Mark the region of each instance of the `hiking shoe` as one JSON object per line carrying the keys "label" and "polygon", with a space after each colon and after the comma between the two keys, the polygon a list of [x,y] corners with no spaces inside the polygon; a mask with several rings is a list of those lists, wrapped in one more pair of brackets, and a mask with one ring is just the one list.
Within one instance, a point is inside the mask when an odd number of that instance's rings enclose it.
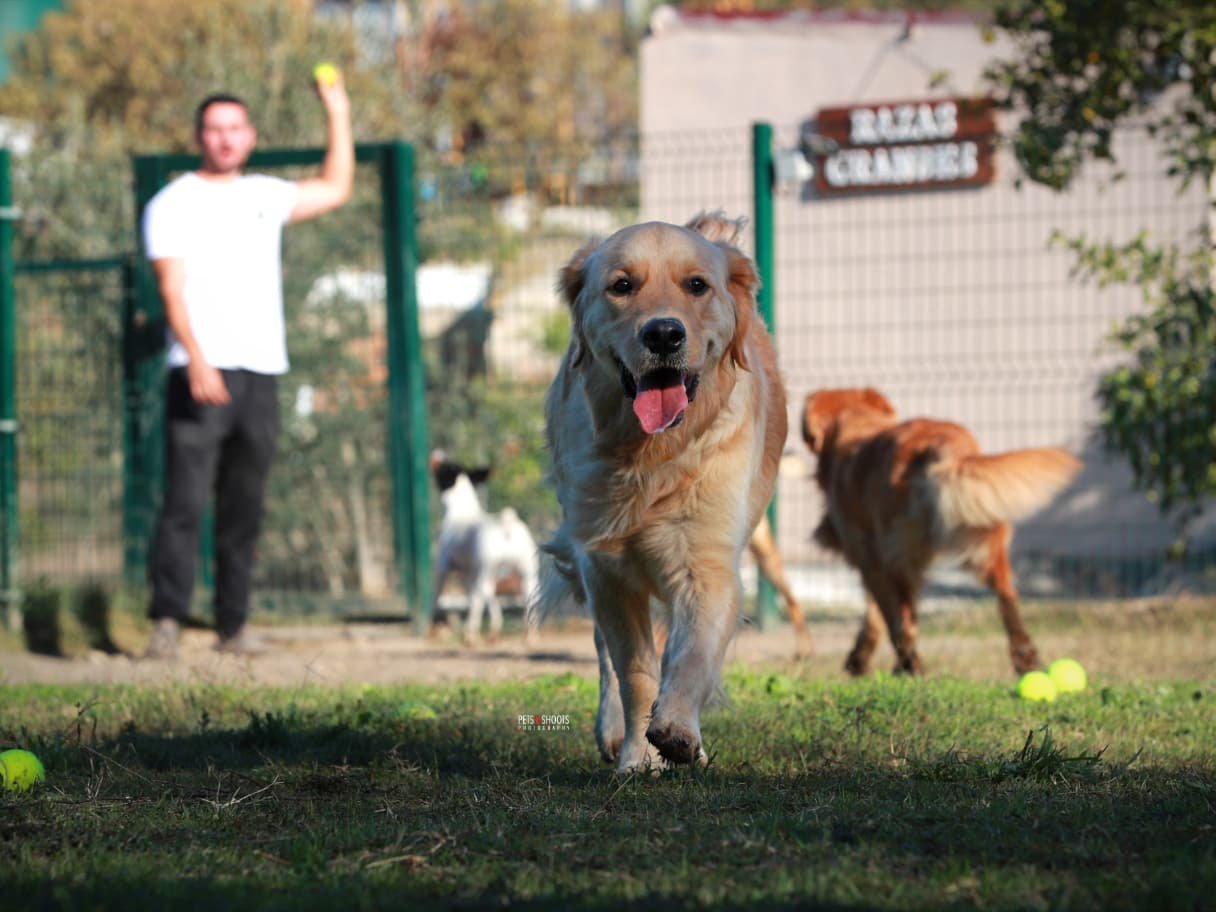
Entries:
{"label": "hiking shoe", "polygon": [[180,626],[178,621],[172,618],[160,618],[156,623],[150,636],[143,658],[150,659],[170,660],[177,658],[179,633]]}
{"label": "hiking shoe", "polygon": [[254,656],[264,654],[267,650],[266,643],[252,635],[243,627],[238,633],[228,636],[221,635],[216,647],[218,652],[240,656]]}

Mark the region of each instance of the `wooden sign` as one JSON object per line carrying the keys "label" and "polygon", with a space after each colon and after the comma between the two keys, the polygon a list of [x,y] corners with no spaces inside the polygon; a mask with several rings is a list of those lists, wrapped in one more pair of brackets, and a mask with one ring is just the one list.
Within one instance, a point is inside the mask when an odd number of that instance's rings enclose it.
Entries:
{"label": "wooden sign", "polygon": [[995,116],[990,98],[949,98],[941,99],[859,105],[822,109],[818,112],[815,134],[833,141],[838,148],[815,161],[817,190],[825,195],[864,191],[924,189],[979,185],[991,182],[994,177]]}

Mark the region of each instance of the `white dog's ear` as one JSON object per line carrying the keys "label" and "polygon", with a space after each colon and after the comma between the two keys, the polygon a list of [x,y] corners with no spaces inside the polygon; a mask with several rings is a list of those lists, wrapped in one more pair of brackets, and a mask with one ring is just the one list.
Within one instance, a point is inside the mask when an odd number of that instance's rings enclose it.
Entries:
{"label": "white dog's ear", "polygon": [[574,254],[571,259],[559,272],[558,291],[568,307],[571,315],[571,367],[576,367],[583,361],[588,348],[583,325],[584,321],[582,295],[586,282],[586,267],[588,259],[601,242],[596,239],[587,243]]}
{"label": "white dog's ear", "polygon": [[728,217],[723,210],[714,210],[709,212],[702,211],[696,215],[687,223],[685,227],[700,234],[710,240],[716,242],[720,241],[728,244],[737,245],[741,234],[749,220],[744,216],[734,218]]}

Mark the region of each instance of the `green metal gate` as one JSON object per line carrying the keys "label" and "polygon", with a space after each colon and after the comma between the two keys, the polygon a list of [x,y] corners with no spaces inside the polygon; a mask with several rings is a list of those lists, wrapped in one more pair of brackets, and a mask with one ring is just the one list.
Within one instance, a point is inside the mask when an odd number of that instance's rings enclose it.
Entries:
{"label": "green metal gate", "polygon": [[[306,261],[306,268],[285,270],[285,293],[321,378],[288,374],[284,429],[259,564],[268,567],[256,587],[260,607],[277,597],[293,607],[311,601],[337,613],[380,605],[406,609],[424,627],[431,607],[428,442],[415,282],[416,254],[412,148],[402,142],[357,146],[359,172],[374,171],[375,181],[357,180],[355,201],[317,223],[330,228],[308,235],[310,223],[293,227],[284,240],[285,257]],[[0,591],[9,625],[19,626],[22,584],[144,586],[148,542],[160,498],[163,438],[164,323],[161,305],[147,260],[135,255],[84,261],[14,262],[9,153],[0,149]],[[172,174],[197,165],[195,156],[140,156],[135,161],[137,213]],[[256,153],[249,164],[258,169],[303,167],[315,172],[322,150],[278,150]],[[370,298],[332,284],[354,262],[377,281]],[[328,572],[309,573],[317,541],[333,558]],[[341,541],[342,522],[353,517],[363,538],[353,547]],[[375,597],[365,599],[370,555],[380,558]],[[329,333],[333,320],[365,331],[352,338]],[[316,463],[317,439],[328,447],[336,466]],[[292,406],[306,388],[316,405],[306,413]],[[292,510],[301,503],[318,508],[308,517]]]}

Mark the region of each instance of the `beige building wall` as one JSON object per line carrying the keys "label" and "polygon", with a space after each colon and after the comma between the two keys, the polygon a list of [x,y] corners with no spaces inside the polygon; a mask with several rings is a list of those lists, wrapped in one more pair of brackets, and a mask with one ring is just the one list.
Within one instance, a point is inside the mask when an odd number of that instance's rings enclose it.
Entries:
{"label": "beige building wall", "polygon": [[[1120,593],[1149,589],[1172,528],[1145,497],[1131,491],[1129,472],[1095,443],[1097,377],[1118,355],[1105,340],[1114,323],[1143,306],[1137,290],[1084,283],[1071,275],[1074,255],[1049,241],[1054,231],[1125,242],[1144,229],[1157,238],[1184,238],[1201,229],[1206,205],[1201,187],[1179,196],[1149,140],[1129,131],[1115,143],[1126,178],[1112,185],[1109,171],[1094,167],[1065,194],[1027,183],[1018,189],[1016,164],[1007,148],[998,150],[996,181],[981,188],[818,197],[809,181],[790,181],[777,186],[775,283],[779,354],[790,397],[790,453],[806,454],[799,435],[800,405],[809,391],[824,386],[873,385],[883,390],[903,414],[949,418],[971,426],[985,451],[1046,444],[1065,446],[1087,462],[1083,476],[1044,512],[1019,525],[1015,543],[1028,589]],[[983,66],[1009,48],[985,42],[975,22],[957,14],[925,14],[909,25],[904,13],[793,13],[780,16],[691,15],[660,7],[641,49],[642,207],[644,216],[678,221],[704,207],[751,214],[750,125],[761,120],[775,126],[777,149],[792,149],[819,109],[853,104],[983,94]],[[779,535],[788,561],[800,566],[824,561],[808,540],[822,509],[812,480],[804,476],[781,481]],[[1216,539],[1210,514],[1198,537],[1201,543]]]}

